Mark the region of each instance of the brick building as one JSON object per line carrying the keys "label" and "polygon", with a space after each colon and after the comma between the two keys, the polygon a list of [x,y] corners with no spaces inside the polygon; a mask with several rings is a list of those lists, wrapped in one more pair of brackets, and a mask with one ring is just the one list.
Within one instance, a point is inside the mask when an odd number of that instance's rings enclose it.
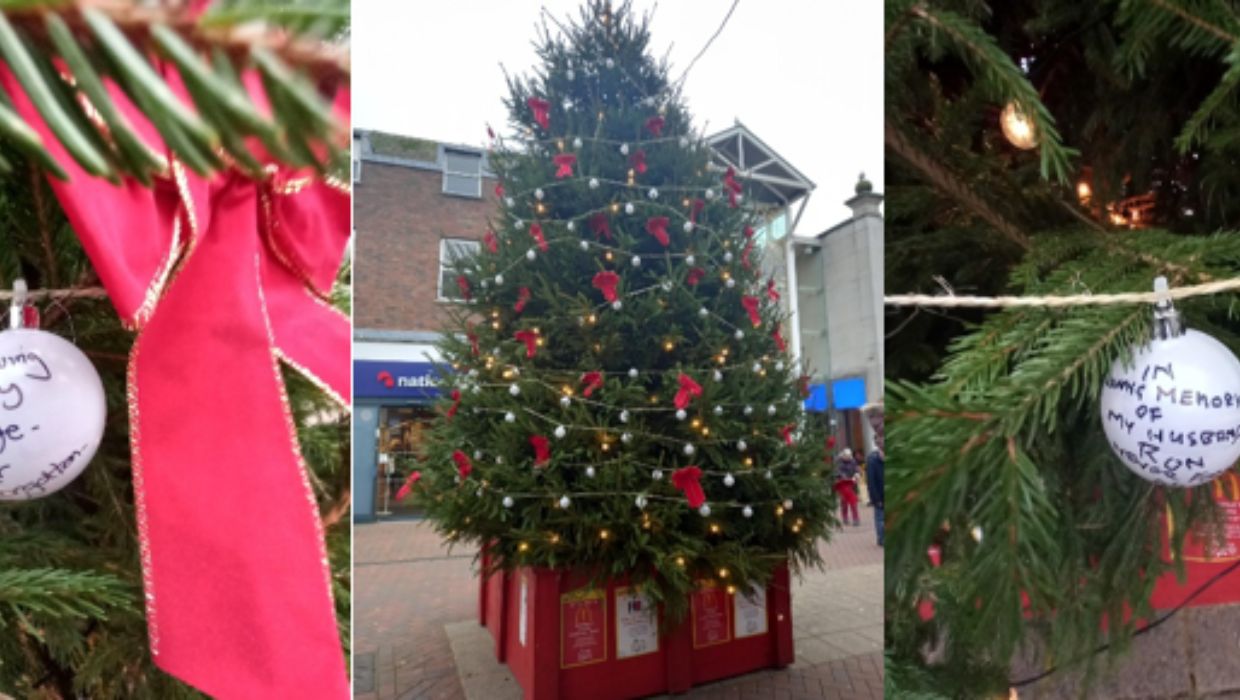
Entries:
{"label": "brick building", "polygon": [[354,295],[354,442],[355,448],[354,489],[355,517],[364,520],[402,510],[391,496],[414,466],[430,415],[429,405],[438,397],[432,363],[439,359],[434,344],[445,321],[446,303],[459,294],[454,281],[442,271],[456,255],[476,248],[486,228],[487,217],[495,211],[494,176],[488,171],[485,151],[475,147],[441,144],[377,132],[355,131],[353,147],[354,238],[353,261]]}

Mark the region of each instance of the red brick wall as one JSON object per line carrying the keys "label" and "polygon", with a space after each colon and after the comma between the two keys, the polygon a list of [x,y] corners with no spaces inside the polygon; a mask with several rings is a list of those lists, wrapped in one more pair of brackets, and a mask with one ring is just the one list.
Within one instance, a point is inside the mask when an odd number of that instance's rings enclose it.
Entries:
{"label": "red brick wall", "polygon": [[373,329],[439,331],[445,318],[445,304],[436,301],[439,270],[439,242],[441,238],[463,238],[480,240],[485,232],[487,217],[496,213],[497,202],[494,193],[494,180],[483,178],[483,199],[477,201],[442,194],[442,174],[438,172],[364,162],[361,182],[354,185],[354,323],[356,328]]}

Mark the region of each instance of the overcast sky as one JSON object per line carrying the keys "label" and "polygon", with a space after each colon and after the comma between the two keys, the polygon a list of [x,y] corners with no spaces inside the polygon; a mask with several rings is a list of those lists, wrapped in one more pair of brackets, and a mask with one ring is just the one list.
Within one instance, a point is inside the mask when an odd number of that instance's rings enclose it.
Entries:
{"label": "overcast sky", "polygon": [[[816,234],[850,215],[843,203],[851,194],[861,171],[883,192],[882,99],[882,3],[833,0],[741,0],[721,35],[692,70],[685,84],[685,96],[699,126],[714,134],[739,120],[817,185],[796,231],[800,236]],[[484,145],[486,122],[505,128],[508,120],[501,98],[507,93],[500,62],[513,74],[526,74],[536,61],[532,45],[541,6],[560,18],[575,12],[581,0],[352,0],[353,123],[356,128],[380,130],[445,142]],[[657,5],[652,24],[652,49],[658,58],[670,47],[671,77],[678,77],[719,26],[733,0],[665,0]],[[656,5],[655,0],[633,0],[639,13]]]}

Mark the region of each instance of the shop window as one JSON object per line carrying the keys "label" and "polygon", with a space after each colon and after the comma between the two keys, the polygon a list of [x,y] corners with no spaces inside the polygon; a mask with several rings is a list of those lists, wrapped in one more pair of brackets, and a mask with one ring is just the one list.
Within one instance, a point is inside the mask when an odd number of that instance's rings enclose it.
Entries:
{"label": "shop window", "polygon": [[473,240],[444,238],[440,240],[440,269],[438,295],[439,301],[458,300],[462,298],[456,279],[458,273],[455,268],[457,261],[479,253],[480,243]]}
{"label": "shop window", "polygon": [[474,198],[481,198],[481,153],[449,149],[444,149],[443,190],[445,194]]}
{"label": "shop window", "polygon": [[397,502],[396,495],[401,486],[413,471],[424,468],[426,441],[435,413],[427,407],[411,406],[387,406],[380,409],[378,437],[379,468],[376,475],[376,515],[412,514],[416,511],[410,498]]}

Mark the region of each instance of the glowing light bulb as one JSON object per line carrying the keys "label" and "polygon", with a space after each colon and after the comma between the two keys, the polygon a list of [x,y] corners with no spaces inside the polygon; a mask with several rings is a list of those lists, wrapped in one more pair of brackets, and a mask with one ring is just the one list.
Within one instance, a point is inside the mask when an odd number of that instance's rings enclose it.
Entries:
{"label": "glowing light bulb", "polygon": [[1035,126],[1031,120],[1020,109],[1015,102],[1009,102],[1002,111],[1000,118],[1001,129],[1004,135],[1013,146],[1023,150],[1027,150],[1037,147],[1038,141]]}

